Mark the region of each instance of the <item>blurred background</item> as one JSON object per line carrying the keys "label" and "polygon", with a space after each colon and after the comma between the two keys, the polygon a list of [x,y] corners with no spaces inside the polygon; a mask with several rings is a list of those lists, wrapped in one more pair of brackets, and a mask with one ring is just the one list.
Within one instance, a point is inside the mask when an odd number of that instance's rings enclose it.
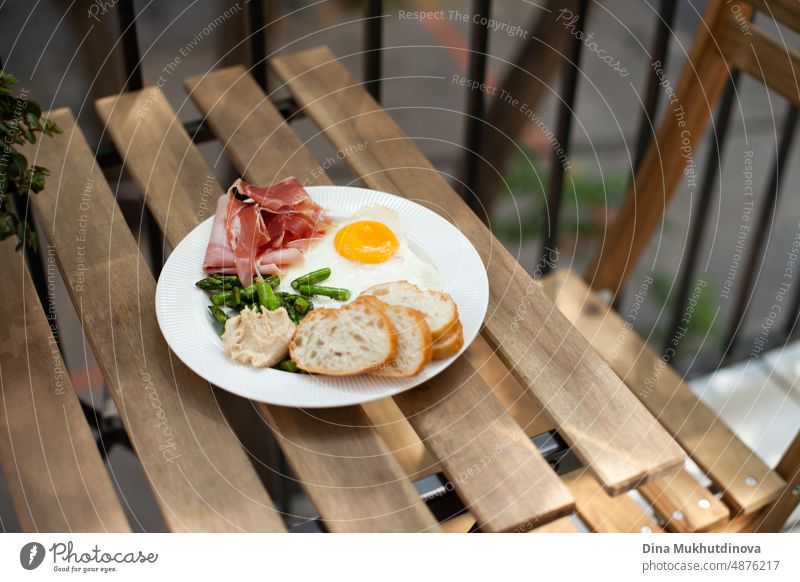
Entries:
{"label": "blurred background", "polygon": [[[490,88],[480,96],[489,124],[503,128],[504,139],[484,141],[471,200],[503,243],[533,272],[539,260],[546,227],[545,202],[552,170],[559,162],[566,166],[558,239],[559,267],[581,272],[600,244],[628,188],[643,136],[649,137],[657,120],[645,116],[659,26],[668,30],[663,61],[666,78],[675,86],[706,3],[701,0],[592,0],[580,58],[566,164],[553,158],[553,136],[558,130],[566,77],[573,68],[567,51],[575,34],[564,17],[564,29],[538,25],[544,11],[576,10],[576,0],[505,0],[492,2],[485,81]],[[741,354],[748,353],[774,300],[800,220],[798,151],[789,142],[779,184],[781,198],[776,208],[764,207],[777,145],[791,116],[788,104],[756,81],[742,77],[737,84],[719,171],[713,169],[710,213],[689,288],[700,288],[694,315],[673,364],[691,378],[717,370],[734,315],[734,301],[719,301],[735,252],[751,253],[758,241],[737,238],[745,200],[745,173],[751,162],[756,206],[769,212],[769,234],[763,243],[747,317],[740,322]],[[384,1],[381,18],[383,38],[381,103],[442,174],[459,187],[474,160],[466,155],[469,99],[475,93],[458,80],[470,78],[471,2],[464,0]],[[44,108],[70,107],[91,144],[108,143],[93,107],[95,99],[122,91],[126,81],[119,36],[117,1],[8,0],[0,4],[0,55],[3,65]],[[134,2],[144,83],[160,85],[184,122],[200,117],[182,87],[186,77],[251,60],[247,0],[139,0]],[[616,304],[624,317],[630,310],[643,281],[653,280],[632,325],[659,353],[671,332],[671,315],[678,300],[677,273],[685,257],[699,190],[685,180],[675,196],[661,227]],[[358,79],[363,75],[365,2],[340,0],[278,0],[267,3],[263,48],[268,56],[327,44]],[[84,398],[103,395],[103,380],[91,357],[62,284],[55,295],[65,355],[73,382]],[[147,257],[148,236],[139,229],[142,198],[119,167],[105,169]],[[223,183],[236,178],[217,141],[200,144],[200,149]],[[334,152],[307,119],[292,125],[320,160]],[[119,482],[127,495],[148,495],[144,478],[132,474]],[[715,125],[696,154],[698,184],[707,178],[705,164]],[[16,530],[5,492],[0,491],[2,530]],[[347,184],[355,179],[341,161],[327,171],[336,183]],[[162,530],[158,516],[142,514],[133,521],[143,530]],[[800,412],[800,393],[789,384],[790,401],[788,413]],[[664,109],[665,90],[649,95],[659,118]],[[712,399],[715,383],[703,378],[693,385]],[[797,314],[786,309],[776,327],[791,328]],[[788,46],[798,47],[797,35],[786,28],[779,31]],[[503,100],[502,90],[508,87],[528,108]],[[133,464],[129,451],[117,452],[120,471]],[[731,406],[726,380],[721,380],[720,407]],[[276,99],[284,94],[274,77],[267,82]],[[773,33],[776,27],[765,19],[758,24]],[[734,407],[740,423],[750,413]],[[778,456],[779,450],[762,455],[768,462]],[[792,425],[780,429],[792,437]]]}

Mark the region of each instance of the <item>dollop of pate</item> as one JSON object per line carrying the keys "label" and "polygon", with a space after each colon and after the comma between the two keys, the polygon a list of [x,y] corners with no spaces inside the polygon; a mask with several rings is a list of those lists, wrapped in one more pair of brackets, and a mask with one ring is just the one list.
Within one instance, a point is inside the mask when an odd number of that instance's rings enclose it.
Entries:
{"label": "dollop of pate", "polygon": [[262,306],[259,311],[247,308],[243,309],[238,316],[229,319],[226,323],[223,338],[224,351],[227,356],[237,361],[257,367],[273,367],[288,356],[290,341],[295,332],[296,327],[289,317],[285,308],[281,307],[273,311],[268,311]]}

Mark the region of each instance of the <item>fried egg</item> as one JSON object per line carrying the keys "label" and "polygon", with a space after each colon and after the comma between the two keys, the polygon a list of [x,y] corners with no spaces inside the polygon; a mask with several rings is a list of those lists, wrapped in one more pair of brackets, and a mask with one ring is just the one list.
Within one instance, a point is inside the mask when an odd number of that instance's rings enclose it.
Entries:
{"label": "fried egg", "polygon": [[[364,290],[372,286],[390,281],[407,280],[423,289],[442,290],[443,286],[439,273],[433,265],[413,250],[404,234],[400,219],[396,212],[384,206],[372,205],[363,208],[345,220],[338,221],[322,238],[305,251],[304,260],[282,270],[280,291],[295,292],[291,287],[291,281],[310,272],[327,267],[331,269],[331,277],[319,285],[343,288],[350,290],[350,300],[354,299]],[[343,302],[317,295],[313,300],[315,304],[323,306],[338,306]]]}

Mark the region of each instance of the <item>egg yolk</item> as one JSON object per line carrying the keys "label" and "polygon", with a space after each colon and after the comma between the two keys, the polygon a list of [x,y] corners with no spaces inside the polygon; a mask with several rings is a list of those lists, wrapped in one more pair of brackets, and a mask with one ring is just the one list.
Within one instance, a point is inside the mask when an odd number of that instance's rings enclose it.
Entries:
{"label": "egg yolk", "polygon": [[358,221],[346,225],[337,232],[334,241],[335,248],[339,255],[347,259],[358,262],[375,264],[386,261],[397,252],[399,245],[396,235],[385,224],[375,221]]}

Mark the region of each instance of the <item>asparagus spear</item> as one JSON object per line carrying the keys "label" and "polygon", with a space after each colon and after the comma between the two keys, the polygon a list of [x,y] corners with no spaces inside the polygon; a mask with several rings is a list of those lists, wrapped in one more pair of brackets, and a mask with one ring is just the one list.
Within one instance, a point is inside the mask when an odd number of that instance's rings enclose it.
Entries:
{"label": "asparagus spear", "polygon": [[223,287],[244,287],[237,275],[226,275],[217,273],[212,275],[212,278],[216,279],[221,283]]}
{"label": "asparagus spear", "polygon": [[277,289],[280,283],[280,278],[276,275],[270,275],[262,279],[267,282],[272,289]]}
{"label": "asparagus spear", "polygon": [[223,336],[225,329],[225,325],[228,319],[228,315],[219,307],[215,305],[209,305],[208,308],[211,314],[217,322],[221,324],[222,328],[219,333]]}
{"label": "asparagus spear", "polygon": [[241,296],[244,301],[251,302],[257,302],[257,294],[255,285],[251,284],[241,290]]}
{"label": "asparagus spear", "polygon": [[295,362],[290,359],[281,361],[278,365],[277,368],[284,371],[296,373],[301,372],[301,371],[297,366]]}
{"label": "asparagus spear", "polygon": [[200,280],[195,283],[196,286],[202,289],[211,291],[216,290],[229,290],[238,287],[243,287],[238,277],[234,275],[229,275],[215,274]]}
{"label": "asparagus spear", "polygon": [[[196,282],[195,285],[199,288],[209,291],[219,290],[223,291],[238,287],[238,288],[254,290],[253,284],[245,287],[236,275],[230,275],[214,274]],[[272,288],[277,288],[280,283],[279,277],[273,275],[264,278]]]}
{"label": "asparagus spear", "polygon": [[290,302],[286,302],[283,306],[286,310],[289,317],[296,325],[300,323],[301,318],[296,311],[293,304]]}
{"label": "asparagus spear", "polygon": [[314,285],[299,285],[298,288],[299,292],[303,295],[309,296],[318,295],[325,296],[342,301],[348,300],[350,296],[350,291],[346,289]]}
{"label": "asparagus spear", "polygon": [[322,268],[299,277],[291,282],[291,287],[294,289],[298,289],[300,285],[315,285],[329,278],[331,274],[331,268]]}
{"label": "asparagus spear", "polygon": [[266,307],[269,311],[273,311],[279,307],[280,307],[280,300],[267,280],[262,280],[255,283],[255,287],[260,305]]}
{"label": "asparagus spear", "polygon": [[296,298],[293,305],[296,312],[300,315],[305,315],[311,306],[308,298],[301,296],[296,296]]}
{"label": "asparagus spear", "polygon": [[224,291],[212,294],[210,298],[214,306],[219,306],[224,305],[230,307],[239,307],[241,304],[241,293],[237,287],[232,290]]}
{"label": "asparagus spear", "polygon": [[207,277],[196,282],[195,285],[199,288],[205,290],[212,291],[217,290],[222,288],[221,283],[219,280],[213,277]]}
{"label": "asparagus spear", "polygon": [[276,293],[282,305],[284,305],[287,303],[294,303],[295,299],[298,295],[282,291],[277,291]]}

